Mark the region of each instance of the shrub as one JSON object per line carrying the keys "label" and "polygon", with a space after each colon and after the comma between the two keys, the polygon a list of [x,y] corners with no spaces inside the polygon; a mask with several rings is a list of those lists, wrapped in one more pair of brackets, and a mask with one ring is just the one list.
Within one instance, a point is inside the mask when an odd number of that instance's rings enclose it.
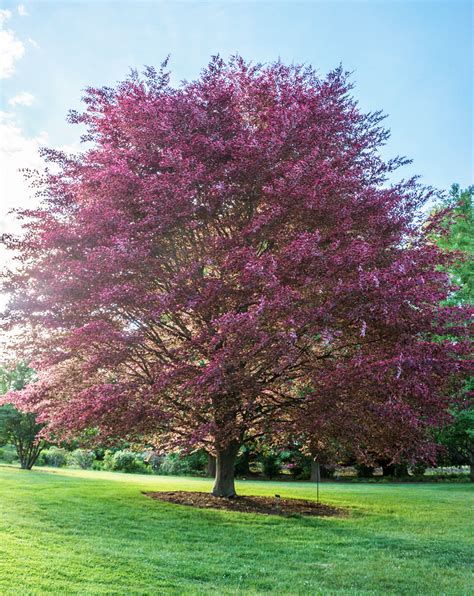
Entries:
{"label": "shrub", "polygon": [[320,468],[320,472],[321,478],[327,479],[331,479],[334,478],[335,472],[335,465],[327,464],[321,464]]}
{"label": "shrub", "polygon": [[207,453],[202,450],[190,454],[185,457],[189,463],[190,469],[190,473],[195,474],[202,474],[207,471],[208,457]]}
{"label": "shrub", "polygon": [[272,479],[280,473],[281,469],[281,463],[277,455],[273,453],[269,453],[262,457],[262,469],[264,474],[267,478]]}
{"label": "shrub", "polygon": [[358,478],[372,478],[374,473],[374,467],[366,465],[361,463],[358,463],[354,466],[357,471],[357,474]]}
{"label": "shrub", "polygon": [[250,467],[253,458],[255,460],[256,455],[252,447],[245,445],[240,450],[236,461],[235,468],[235,472],[236,476],[245,476],[249,475],[251,471]]}
{"label": "shrub", "polygon": [[107,470],[113,470],[113,458],[114,452],[110,450],[106,450],[103,457],[102,462],[102,469]]}
{"label": "shrub", "polygon": [[67,452],[65,449],[53,446],[46,450],[41,454],[41,464],[54,467],[61,467],[66,465],[67,459]]}
{"label": "shrub", "polygon": [[103,447],[95,447],[93,450],[95,460],[103,461],[107,450]]}
{"label": "shrub", "polygon": [[425,473],[428,467],[426,463],[424,462],[418,462],[412,467],[411,471],[414,476],[419,478],[420,477],[424,476]]}
{"label": "shrub", "polygon": [[294,479],[301,480],[307,480],[310,478],[311,466],[311,462],[310,458],[302,454],[301,451],[295,449],[290,451],[282,451],[280,454],[280,460],[282,464],[290,473]]}
{"label": "shrub", "polygon": [[15,447],[12,445],[4,445],[0,450],[0,460],[6,463],[10,464],[18,460],[18,456]]}
{"label": "shrub", "polygon": [[150,471],[143,460],[143,455],[127,450],[121,450],[116,452],[106,451],[103,465],[104,469],[115,471],[121,471],[127,473],[149,473]]}
{"label": "shrub", "polygon": [[186,475],[201,474],[205,472],[207,465],[207,456],[203,451],[199,451],[192,454],[184,456],[178,453],[172,453],[164,456],[158,470],[158,474],[169,475]]}
{"label": "shrub", "polygon": [[144,454],[144,462],[149,465],[152,471],[157,474],[159,473],[164,457],[165,456],[160,455],[154,451],[145,451]]}
{"label": "shrub", "polygon": [[68,454],[67,459],[67,464],[74,467],[78,467],[82,469],[87,469],[91,468],[95,458],[94,452],[89,450],[78,448]]}

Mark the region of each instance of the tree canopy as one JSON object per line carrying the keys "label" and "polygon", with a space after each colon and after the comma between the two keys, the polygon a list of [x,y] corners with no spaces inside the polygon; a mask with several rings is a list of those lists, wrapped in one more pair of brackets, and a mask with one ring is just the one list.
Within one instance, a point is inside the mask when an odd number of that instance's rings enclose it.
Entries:
{"label": "tree canopy", "polygon": [[[44,155],[55,167],[42,178],[34,178],[44,202],[39,209],[21,211],[25,234],[4,240],[18,255],[18,268],[7,276],[6,288],[13,296],[5,315],[7,328],[31,326],[18,352],[33,358],[40,378],[18,396],[18,404],[35,411],[57,437],[93,427],[99,441],[118,436],[166,447],[204,448],[217,455],[216,495],[232,496],[234,455],[245,441],[263,437],[271,443],[287,433],[350,442],[360,458],[369,458],[375,447],[391,457],[431,453],[425,439],[427,428],[442,422],[456,388],[458,374],[466,369],[463,315],[459,306],[439,306],[449,294],[449,278],[439,265],[447,265],[450,257],[429,240],[418,213],[432,193],[413,179],[389,185],[388,176],[407,160],[384,161],[378,151],[388,138],[381,112],[362,114],[351,94],[351,85],[341,67],[321,79],[311,68],[281,64],[252,65],[237,57],[226,63],[216,56],[197,80],[172,88],[166,66],[131,76],[114,88],[87,89],[84,113],[71,112],[70,121],[85,126],[90,148],[74,156],[50,150]],[[449,323],[451,336],[435,342],[433,338]]]}
{"label": "tree canopy", "polygon": [[[443,233],[437,234],[437,242],[442,249],[456,252],[456,258],[448,270],[453,281],[457,287],[449,296],[447,300],[449,304],[461,304],[474,305],[474,233],[472,201],[474,190],[473,186],[463,189],[457,184],[453,184],[449,195],[436,208],[443,214],[448,207],[448,214],[443,218],[442,227]],[[474,414],[473,401],[474,377],[471,370],[471,375],[466,377],[465,384],[461,393],[463,399],[455,405],[452,411],[453,419],[437,436],[439,443],[445,447],[446,451],[442,459],[450,463],[458,464],[470,464],[470,478],[474,482]]]}
{"label": "tree canopy", "polygon": [[[35,463],[44,445],[43,441],[37,437],[43,425],[37,423],[35,413],[24,413],[15,408],[12,404],[8,403],[0,407],[0,445],[10,443],[15,447],[19,458],[21,467],[25,469],[31,469]],[[0,395],[13,391],[20,391],[30,382],[34,379],[35,374],[33,370],[24,363],[20,363],[10,370],[0,366]]]}
{"label": "tree canopy", "polygon": [[458,287],[450,298],[451,302],[474,304],[474,231],[473,202],[474,186],[463,189],[457,184],[453,184],[448,197],[443,200],[437,208],[442,212],[447,208],[448,212],[442,223],[443,229],[437,237],[437,242],[442,249],[459,252],[459,256],[451,265],[449,271],[454,282]]}

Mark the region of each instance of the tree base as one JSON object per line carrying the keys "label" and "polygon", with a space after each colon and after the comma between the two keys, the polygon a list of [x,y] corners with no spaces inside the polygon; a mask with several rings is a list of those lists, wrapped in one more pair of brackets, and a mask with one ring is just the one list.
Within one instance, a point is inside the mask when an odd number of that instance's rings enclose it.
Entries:
{"label": "tree base", "polygon": [[144,494],[150,498],[175,504],[191,506],[197,508],[222,510],[258,514],[288,516],[335,516],[342,517],[348,514],[345,510],[308,500],[298,499],[288,499],[276,497],[260,496],[236,496],[232,498],[217,498],[208,493],[184,491],[175,491],[171,492],[145,492]]}
{"label": "tree base", "polygon": [[237,494],[235,492],[232,494],[226,495],[218,494],[213,491],[211,494],[214,498],[215,497],[223,499],[233,499],[237,498]]}

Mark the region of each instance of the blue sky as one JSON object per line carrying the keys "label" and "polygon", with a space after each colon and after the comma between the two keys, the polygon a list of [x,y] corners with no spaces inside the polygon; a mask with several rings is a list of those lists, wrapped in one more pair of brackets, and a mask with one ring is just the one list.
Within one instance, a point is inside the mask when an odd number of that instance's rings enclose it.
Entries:
{"label": "blue sky", "polygon": [[[243,2],[75,1],[2,2],[4,30],[10,33],[6,43],[20,42],[23,49],[12,56],[0,82],[3,123],[13,141],[3,141],[4,158],[0,164],[7,182],[0,181],[4,205],[23,203],[24,188],[12,172],[22,159],[36,163],[33,154],[43,141],[53,146],[76,145],[81,130],[64,122],[68,109],[80,107],[81,91],[88,85],[110,85],[125,77],[131,66],[139,69],[145,64],[156,65],[169,53],[174,82],[196,77],[211,55],[218,53],[225,57],[237,52],[252,61],[270,61],[279,57],[286,62],[310,63],[323,74],[341,62],[347,70],[353,71],[354,93],[363,110],[381,109],[389,115],[386,123],[393,133],[384,153],[387,157],[399,154],[410,156],[415,162],[404,169],[403,175],[420,174],[425,183],[444,189],[456,180],[464,186],[473,182],[473,6],[471,2],[459,0],[432,1],[298,2],[261,1]],[[10,144],[21,146],[12,159]]]}

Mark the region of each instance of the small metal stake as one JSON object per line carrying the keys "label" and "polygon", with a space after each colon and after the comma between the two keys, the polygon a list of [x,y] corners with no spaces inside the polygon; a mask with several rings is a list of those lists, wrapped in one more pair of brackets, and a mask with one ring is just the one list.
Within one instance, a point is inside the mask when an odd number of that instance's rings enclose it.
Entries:
{"label": "small metal stake", "polygon": [[319,462],[316,463],[317,469],[317,501],[318,505],[320,501],[319,498],[319,493],[320,475],[320,466]]}

